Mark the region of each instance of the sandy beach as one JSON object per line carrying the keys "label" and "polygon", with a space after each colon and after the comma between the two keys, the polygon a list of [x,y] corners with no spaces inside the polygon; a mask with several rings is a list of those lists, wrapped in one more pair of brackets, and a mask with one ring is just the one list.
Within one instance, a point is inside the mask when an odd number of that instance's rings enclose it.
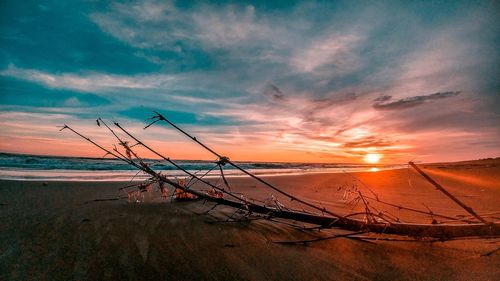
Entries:
{"label": "sandy beach", "polygon": [[[304,239],[324,235],[326,233],[306,233],[284,224],[258,219],[249,223],[216,223],[216,219],[233,212],[228,208],[218,207],[208,215],[196,215],[212,207],[202,202],[164,202],[156,195],[142,203],[129,203],[125,200],[84,203],[89,200],[122,196],[118,189],[126,184],[118,182],[70,182],[0,181],[0,280],[280,280],[496,280],[500,276],[498,240],[479,240],[439,242],[399,242],[377,241],[367,242],[342,238],[295,246],[272,243],[276,241]],[[353,212],[352,208],[344,204],[342,187],[363,182],[384,201],[453,216],[466,213],[414,172],[404,169],[350,174],[318,174],[268,177],[269,181],[300,197],[341,213]],[[479,213],[500,211],[500,162],[496,160],[467,163],[421,165],[437,181]],[[273,193],[246,178],[231,178],[229,184],[249,197],[264,199]],[[413,215],[385,206],[385,210],[391,211],[405,221],[431,222],[429,217]],[[284,205],[290,203],[278,197]]]}
{"label": "sandy beach", "polygon": [[227,1],[132,0],[120,1],[0,1],[0,281],[135,280],[359,280],[500,281],[500,27],[500,1]]}

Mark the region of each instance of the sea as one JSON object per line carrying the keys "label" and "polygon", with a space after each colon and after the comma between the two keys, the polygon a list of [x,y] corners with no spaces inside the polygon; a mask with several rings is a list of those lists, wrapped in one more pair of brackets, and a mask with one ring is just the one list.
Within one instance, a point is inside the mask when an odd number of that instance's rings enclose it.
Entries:
{"label": "sea", "polygon": [[[134,167],[118,159],[47,156],[5,153],[0,153],[0,179],[7,180],[59,181],[120,181],[143,180],[149,176],[139,171]],[[299,163],[234,161],[239,166],[256,175],[265,176],[291,175],[313,173],[339,173],[369,171],[374,172],[382,170],[402,168],[404,165],[375,165],[340,163]],[[206,177],[220,177],[220,171],[213,161],[195,160],[173,160],[176,164],[192,173],[199,175],[207,174]],[[144,161],[153,169],[166,175],[174,177],[186,177],[185,173],[166,161],[150,159]],[[246,176],[239,170],[227,164],[223,168],[225,177],[237,177]]]}

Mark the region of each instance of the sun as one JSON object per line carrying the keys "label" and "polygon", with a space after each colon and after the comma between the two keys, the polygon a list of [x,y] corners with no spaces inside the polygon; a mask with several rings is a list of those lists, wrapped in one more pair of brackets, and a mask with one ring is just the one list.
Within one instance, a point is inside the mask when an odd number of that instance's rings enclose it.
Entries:
{"label": "sun", "polygon": [[373,153],[369,153],[365,155],[364,160],[365,162],[373,164],[378,163],[382,157],[380,154]]}

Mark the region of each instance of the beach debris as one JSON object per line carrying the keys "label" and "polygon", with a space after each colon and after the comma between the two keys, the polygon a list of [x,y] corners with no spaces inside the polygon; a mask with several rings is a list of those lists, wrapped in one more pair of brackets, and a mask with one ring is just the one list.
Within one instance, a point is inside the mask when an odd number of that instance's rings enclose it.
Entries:
{"label": "beach debris", "polygon": [[[172,189],[172,198],[180,200],[202,199],[204,203],[209,202],[215,203],[207,213],[219,206],[228,206],[235,210],[224,222],[245,222],[262,219],[277,223],[283,223],[304,231],[339,228],[350,233],[299,242],[305,243],[343,237],[351,239],[371,240],[367,238],[360,238],[357,234],[366,233],[394,234],[420,240],[429,239],[443,241],[472,237],[481,237],[485,238],[500,237],[500,225],[498,221],[488,222],[469,207],[457,199],[410,161],[410,165],[442,192],[470,213],[472,217],[454,217],[437,214],[431,210],[420,210],[382,201],[376,193],[361,181],[354,177],[372,196],[364,194],[355,184],[344,187],[343,200],[355,207],[361,202],[364,211],[345,214],[336,213],[320,204],[312,203],[283,190],[275,185],[243,168],[229,158],[218,153],[173,123],[160,113],[156,112],[154,116],[148,119],[152,122],[143,128],[146,129],[159,122],[165,122],[209,152],[217,158],[212,169],[202,175],[187,170],[171,159],[140,140],[115,121],[114,126],[122,132],[128,140],[121,137],[101,118],[97,119],[98,125],[106,127],[118,142],[118,146],[113,145],[113,149],[108,149],[65,124],[60,130],[69,130],[109,155],[134,167],[139,171],[150,176],[149,180],[141,184],[125,187],[129,201],[138,202],[144,201],[143,192],[152,192],[153,184],[158,186],[163,198],[168,198]],[[290,200],[290,206],[279,201],[274,194],[265,202],[234,192],[224,174],[225,165],[236,169],[265,187]],[[147,163],[134,149],[139,146],[172,165],[188,177],[180,180],[155,171],[154,166]],[[379,209],[379,204],[428,216],[433,220],[430,224],[405,222],[386,210]],[[218,170],[223,186],[206,179],[207,174]],[[312,225],[312,227],[298,226],[296,222]],[[447,219],[447,222],[439,222],[436,218]]]}
{"label": "beach debris", "polygon": [[482,254],[479,256],[485,257],[483,256],[488,256],[492,255],[496,253],[500,250],[500,246],[499,248],[497,248],[488,252]]}
{"label": "beach debris", "polygon": [[82,204],[87,204],[91,202],[101,202],[112,201],[116,201],[121,200],[127,198],[127,196],[120,196],[122,197],[110,198],[100,198],[86,201]]}
{"label": "beach debris", "polygon": [[267,206],[270,206],[275,207],[275,208],[280,210],[287,209],[285,205],[278,201],[278,199],[272,194],[271,193],[271,197],[264,200],[264,204]]}
{"label": "beach debris", "polygon": [[162,188],[161,191],[161,195],[163,199],[167,199],[169,196],[169,192],[167,188]]}
{"label": "beach debris", "polygon": [[142,199],[142,202],[144,201],[144,197],[141,190],[135,190],[127,192],[128,197],[128,201],[129,203],[131,202],[140,203],[141,201],[138,199]]}
{"label": "beach debris", "polygon": [[310,239],[305,240],[285,241],[271,241],[271,242],[279,244],[296,245],[302,245],[306,246],[310,243],[339,238],[345,237],[343,238],[356,238],[356,236],[354,235],[364,234],[368,232],[369,231],[357,231],[359,232],[355,232],[344,234],[336,234],[329,236]]}
{"label": "beach debris", "polygon": [[223,198],[224,196],[225,195],[221,192],[216,190],[217,189],[211,188],[207,191],[207,194],[215,198]]}
{"label": "beach debris", "polygon": [[450,198],[451,199],[457,204],[476,218],[483,223],[487,223],[487,221],[485,220],[480,216],[470,207],[458,199],[450,193],[444,188],[423,171],[416,165],[412,162],[409,162],[410,167],[411,166],[418,172],[428,181],[433,185],[440,191]]}
{"label": "beach debris", "polygon": [[296,201],[307,206],[320,211],[323,213],[326,213],[334,217],[341,217],[341,215],[332,212],[323,207],[318,206],[314,204],[310,203],[284,191],[271,184],[265,180],[244,169],[229,159],[229,157],[223,156],[213,150],[203,143],[198,140],[197,138],[192,136],[188,133],[176,125],[166,118],[161,114],[155,111],[155,115],[150,118],[156,121],[147,126],[147,128],[158,121],[164,121],[171,126],[198,144],[206,150],[218,158],[220,163],[228,164],[247,175],[275,191],[287,197],[292,201]]}
{"label": "beach debris", "polygon": [[183,189],[181,188],[176,187],[174,191],[174,199],[179,200],[193,200],[198,198],[197,196],[193,194],[186,191],[187,187],[185,179],[177,179],[177,183],[178,185],[183,187]]}

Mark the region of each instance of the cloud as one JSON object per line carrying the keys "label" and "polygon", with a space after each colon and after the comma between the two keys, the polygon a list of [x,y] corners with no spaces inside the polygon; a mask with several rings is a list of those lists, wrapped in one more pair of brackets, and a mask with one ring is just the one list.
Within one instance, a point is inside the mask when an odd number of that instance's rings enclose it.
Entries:
{"label": "cloud", "polygon": [[268,97],[270,97],[274,100],[278,101],[282,101],[287,98],[285,96],[285,95],[280,88],[279,88],[273,84],[270,83],[266,88],[264,91],[264,95]]}
{"label": "cloud", "polygon": [[[292,75],[335,76],[347,74],[359,68],[362,63],[360,56],[354,50],[362,41],[362,33],[356,28],[345,27],[340,30],[319,29],[314,33],[314,23],[309,17],[315,15],[314,5],[293,5],[286,11],[277,11],[270,13],[264,9],[249,5],[230,4],[212,5],[203,4],[180,8],[170,2],[145,1],[136,3],[110,5],[106,11],[92,13],[90,17],[103,31],[124,42],[143,50],[156,50],[174,53],[185,61],[189,61],[193,55],[202,54],[194,64],[201,64],[215,60],[218,65],[237,69],[241,74],[252,75],[254,80],[259,77],[265,78],[268,73],[286,70],[281,76],[291,74],[290,69],[298,73]],[[161,64],[165,62],[155,54],[148,55],[138,51],[137,55]],[[288,19],[298,16],[305,18],[292,22]],[[151,11],[155,11],[154,16],[148,17]]]}
{"label": "cloud", "polygon": [[209,48],[228,48],[232,46],[238,46],[242,44],[255,44],[266,38],[272,32],[270,28],[267,24],[258,22],[255,13],[255,9],[251,4],[243,8],[235,6],[228,6],[224,9],[220,10],[215,10],[210,7],[204,7],[200,10],[194,11],[192,15],[195,32],[193,38],[203,43],[203,46]]}
{"label": "cloud", "polygon": [[[370,149],[389,152],[404,160],[412,153],[432,154],[429,147],[438,147],[444,143],[432,134],[443,130],[453,137],[469,141],[473,136],[457,134],[466,131],[477,132],[478,143],[490,143],[498,133],[498,102],[491,93],[497,91],[498,53],[495,47],[498,32],[498,19],[484,3],[471,7],[462,3],[449,3],[441,5],[340,2],[308,2],[276,6],[272,3],[186,3],[175,1],[129,1],[100,5],[85,3],[77,22],[71,11],[51,9],[51,13],[60,13],[61,32],[47,33],[65,59],[57,60],[45,56],[46,50],[28,52],[40,58],[36,64],[25,58],[26,43],[36,47],[47,40],[45,35],[40,39],[26,32],[16,34],[18,21],[8,21],[9,36],[23,37],[0,56],[0,87],[10,89],[1,100],[20,111],[46,113],[65,113],[81,121],[103,111],[108,117],[119,116],[131,122],[147,117],[151,109],[164,110],[195,132],[224,147],[238,143],[252,152],[273,155],[281,153],[282,160],[293,154],[295,158],[354,159]],[[64,36],[76,22],[88,33],[80,39]],[[83,92],[107,100],[99,103],[86,102]],[[89,38],[97,38],[103,44],[88,46]],[[21,103],[16,100],[27,100],[28,91],[32,100],[44,102]],[[20,120],[10,117],[28,127],[29,118]],[[117,56],[104,56],[111,48]],[[423,138],[426,142],[415,142],[415,138]],[[464,93],[454,92],[449,89],[459,89]],[[411,116],[404,110],[412,108]]]}
{"label": "cloud", "polygon": [[66,99],[63,103],[64,106],[71,107],[79,107],[86,106],[89,104],[85,104],[87,103],[81,101],[76,97],[73,97]]}
{"label": "cloud", "polygon": [[[360,36],[353,34],[341,34],[329,38],[318,41],[313,41],[312,44],[304,49],[298,51],[291,59],[291,65],[297,70],[301,72],[314,72],[326,75],[343,74],[354,71],[359,67],[361,59],[352,51],[360,42]],[[328,68],[330,70],[325,73]]]}
{"label": "cloud", "polygon": [[344,143],[343,146],[347,148],[368,148],[372,147],[381,148],[385,147],[392,146],[396,143],[376,136],[368,136],[360,139],[358,139],[354,141],[349,141]]}
{"label": "cloud", "polygon": [[154,49],[171,51],[179,53],[188,52],[193,49],[198,48],[213,50],[222,48],[228,50],[236,46],[262,44],[263,40],[268,42],[272,40],[274,36],[279,36],[278,32],[267,23],[257,19],[254,5],[224,5],[220,7],[212,5],[196,5],[191,9],[181,9],[177,7],[170,1],[142,1],[137,3],[125,4],[111,4],[107,12],[94,12],[89,17],[104,31],[125,42],[142,49]]}
{"label": "cloud", "polygon": [[427,102],[442,99],[453,97],[458,95],[461,91],[451,91],[447,92],[440,92],[428,95],[419,96],[415,96],[397,100],[395,101],[389,101],[393,98],[390,96],[383,96],[376,99],[373,107],[378,110],[397,110],[406,109],[422,105]]}
{"label": "cloud", "polygon": [[180,51],[180,47],[174,43],[186,37],[187,32],[179,28],[173,28],[174,26],[179,27],[186,26],[182,23],[183,17],[169,1],[162,2],[148,1],[143,2],[119,3],[114,3],[109,6],[109,12],[96,12],[91,14],[90,17],[103,31],[111,34],[115,37],[130,44],[135,47],[143,49],[148,48],[161,49],[165,49],[173,51]]}
{"label": "cloud", "polygon": [[69,73],[59,74],[54,74],[31,69],[20,69],[10,64],[7,69],[0,71],[0,76],[7,76],[42,84],[48,87],[63,89],[69,89],[88,92],[91,91],[98,91],[108,89],[124,89],[122,88],[136,89],[164,88],[169,85],[173,84],[176,79],[176,76],[166,75],[138,75],[132,76],[114,75],[103,73],[73,74]]}

